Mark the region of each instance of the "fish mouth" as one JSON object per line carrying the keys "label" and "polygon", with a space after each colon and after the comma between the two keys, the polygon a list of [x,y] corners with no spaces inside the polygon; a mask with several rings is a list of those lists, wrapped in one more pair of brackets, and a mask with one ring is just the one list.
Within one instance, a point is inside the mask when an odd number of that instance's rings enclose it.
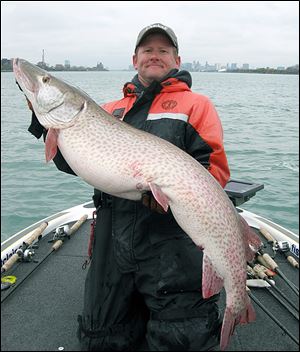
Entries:
{"label": "fish mouth", "polygon": [[14,58],[13,61],[13,66],[14,72],[16,68],[17,70],[19,66],[19,58]]}
{"label": "fish mouth", "polygon": [[17,81],[20,88],[19,82],[18,82],[21,78],[21,72],[19,66],[19,58],[14,58],[13,61],[13,71],[17,80]]}
{"label": "fish mouth", "polygon": [[23,61],[18,58],[14,58],[13,61],[13,71],[14,73],[19,86],[23,92],[24,88],[28,91],[33,94],[35,91],[36,84],[27,76],[25,71],[21,69],[21,64],[22,62]]}

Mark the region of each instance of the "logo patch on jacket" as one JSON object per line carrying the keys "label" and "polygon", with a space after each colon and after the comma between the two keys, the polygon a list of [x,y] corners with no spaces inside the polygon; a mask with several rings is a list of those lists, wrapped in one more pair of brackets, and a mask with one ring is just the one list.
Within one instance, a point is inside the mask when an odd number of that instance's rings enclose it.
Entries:
{"label": "logo patch on jacket", "polygon": [[165,110],[171,110],[177,106],[177,102],[173,100],[167,100],[163,102],[162,101],[161,107]]}

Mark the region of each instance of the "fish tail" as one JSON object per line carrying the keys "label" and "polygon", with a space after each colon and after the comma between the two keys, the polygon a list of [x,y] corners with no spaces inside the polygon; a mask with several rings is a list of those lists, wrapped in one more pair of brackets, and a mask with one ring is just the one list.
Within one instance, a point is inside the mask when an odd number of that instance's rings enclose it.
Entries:
{"label": "fish tail", "polygon": [[224,315],[221,333],[220,348],[221,350],[225,350],[228,345],[230,341],[230,338],[233,334],[236,325],[241,324],[248,323],[254,321],[256,316],[255,311],[250,301],[250,299],[247,306],[242,312],[238,313],[240,314],[235,314],[233,313],[231,308],[227,307],[226,307]]}

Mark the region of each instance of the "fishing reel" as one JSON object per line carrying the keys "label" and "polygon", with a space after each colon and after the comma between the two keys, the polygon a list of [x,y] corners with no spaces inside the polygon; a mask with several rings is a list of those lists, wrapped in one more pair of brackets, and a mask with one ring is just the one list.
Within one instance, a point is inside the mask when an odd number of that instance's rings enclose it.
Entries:
{"label": "fishing reel", "polygon": [[273,248],[275,251],[280,250],[282,252],[286,252],[290,251],[290,244],[286,241],[278,241]]}
{"label": "fishing reel", "polygon": [[66,237],[69,239],[70,239],[70,234],[69,236],[70,230],[70,229],[69,225],[63,225],[61,226],[56,228],[53,232],[54,234],[52,239],[48,241],[49,243],[54,242],[58,240],[60,240],[64,241]]}
{"label": "fishing reel", "polygon": [[276,254],[278,251],[284,254],[287,254],[290,250],[290,244],[286,241],[275,241],[277,242],[273,242],[273,247],[272,247],[274,254],[273,259],[276,255]]}
{"label": "fishing reel", "polygon": [[17,253],[21,261],[26,262],[30,262],[32,261],[36,263],[39,261],[33,259],[33,258],[35,254],[34,248],[35,249],[39,247],[36,245],[27,246],[25,242],[24,241],[22,248],[20,248],[15,252]]}

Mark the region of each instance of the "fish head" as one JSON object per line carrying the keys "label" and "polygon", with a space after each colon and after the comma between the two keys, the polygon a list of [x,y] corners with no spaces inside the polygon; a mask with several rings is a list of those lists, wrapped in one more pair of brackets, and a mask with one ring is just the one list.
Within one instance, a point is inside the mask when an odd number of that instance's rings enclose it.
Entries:
{"label": "fish head", "polygon": [[23,59],[15,58],[13,61],[13,69],[16,80],[20,88],[24,93],[26,97],[30,102],[35,113],[40,123],[47,129],[51,128],[60,129],[67,128],[75,124],[76,120],[79,116],[86,108],[87,103],[86,94],[62,80],[58,79],[47,71]]}

